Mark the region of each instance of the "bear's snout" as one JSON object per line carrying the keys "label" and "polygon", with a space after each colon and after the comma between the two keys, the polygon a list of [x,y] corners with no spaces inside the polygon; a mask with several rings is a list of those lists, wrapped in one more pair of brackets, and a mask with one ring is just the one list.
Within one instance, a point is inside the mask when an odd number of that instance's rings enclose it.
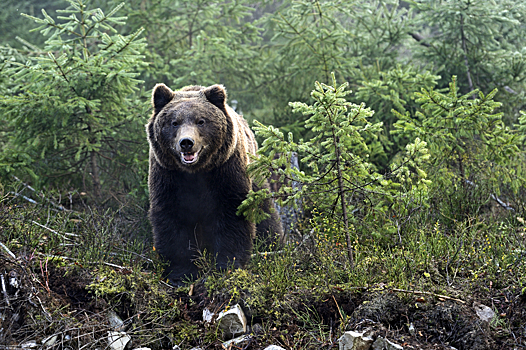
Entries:
{"label": "bear's snout", "polygon": [[179,145],[183,153],[184,152],[190,152],[192,149],[195,143],[193,139],[189,137],[185,137],[179,141]]}
{"label": "bear's snout", "polygon": [[201,144],[202,140],[198,132],[195,127],[185,125],[181,127],[181,128],[175,141],[176,143],[176,148],[180,158],[182,164],[187,165],[192,165],[197,164],[199,157],[200,152],[204,146]]}
{"label": "bear's snout", "polygon": [[182,125],[174,141],[178,151],[186,153],[191,152],[199,151],[201,144],[202,139],[199,134],[198,130],[194,127],[185,125]]}

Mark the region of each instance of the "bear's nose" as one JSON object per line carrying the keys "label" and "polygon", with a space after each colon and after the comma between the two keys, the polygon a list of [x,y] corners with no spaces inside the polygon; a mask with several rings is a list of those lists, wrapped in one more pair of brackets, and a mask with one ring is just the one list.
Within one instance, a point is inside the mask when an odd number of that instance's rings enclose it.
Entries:
{"label": "bear's nose", "polygon": [[194,142],[191,138],[187,137],[180,140],[179,143],[180,146],[182,151],[185,152],[189,152],[192,148],[194,146]]}

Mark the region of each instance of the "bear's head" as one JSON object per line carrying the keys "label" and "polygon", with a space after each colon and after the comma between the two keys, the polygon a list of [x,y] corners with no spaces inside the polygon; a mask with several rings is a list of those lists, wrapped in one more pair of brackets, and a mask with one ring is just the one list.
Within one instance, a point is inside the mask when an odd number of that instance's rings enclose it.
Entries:
{"label": "bear's head", "polygon": [[148,138],[154,157],[161,166],[172,170],[176,169],[189,172],[206,171],[225,162],[235,151],[239,126],[232,116],[233,112],[226,104],[227,95],[223,85],[213,85],[209,87],[193,86],[185,88],[179,91],[173,91],[164,84],[158,84],[153,88],[152,101],[154,110],[147,127]]}

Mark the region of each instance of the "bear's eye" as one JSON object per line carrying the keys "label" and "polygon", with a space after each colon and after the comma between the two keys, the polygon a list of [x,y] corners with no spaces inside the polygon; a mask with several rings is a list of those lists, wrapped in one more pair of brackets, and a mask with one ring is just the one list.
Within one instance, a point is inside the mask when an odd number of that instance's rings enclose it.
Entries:
{"label": "bear's eye", "polygon": [[201,126],[205,124],[205,121],[202,119],[198,121],[197,124],[197,125]]}
{"label": "bear's eye", "polygon": [[178,127],[178,125],[177,121],[172,121],[171,125],[174,127]]}

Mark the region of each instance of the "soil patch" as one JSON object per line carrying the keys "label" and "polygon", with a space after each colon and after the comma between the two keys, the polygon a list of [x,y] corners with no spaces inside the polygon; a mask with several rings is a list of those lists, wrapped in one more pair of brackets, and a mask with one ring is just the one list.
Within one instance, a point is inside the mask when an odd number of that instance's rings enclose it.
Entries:
{"label": "soil patch", "polygon": [[[344,330],[364,332],[373,337],[383,337],[408,349],[438,349],[477,350],[511,349],[526,345],[523,328],[526,321],[525,300],[519,290],[493,290],[475,293],[463,303],[438,298],[399,293],[387,289],[369,290],[348,293],[334,289],[334,293],[321,296],[308,293],[294,294],[288,307],[278,308],[274,316],[256,314],[240,300],[248,316],[252,337],[240,347],[245,350],[256,350],[263,349],[270,344],[280,345],[286,349],[338,349],[338,339]],[[0,299],[0,345],[7,346],[19,345],[28,341],[34,341],[40,344],[50,334],[61,334],[57,349],[72,336],[70,330],[73,324],[80,325],[76,329],[95,344],[108,335],[108,304],[101,298],[97,298],[86,288],[92,281],[92,277],[87,269],[79,267],[64,267],[51,264],[33,269],[2,258],[0,262],[0,270],[5,286]],[[233,299],[229,294],[209,296],[203,282],[193,285],[191,295],[186,291],[179,291],[168,286],[163,290],[177,308],[179,323],[173,325],[189,336],[182,336],[184,346],[203,346],[207,349],[223,349],[221,341],[213,337],[217,329],[203,321],[203,312],[205,308],[216,314]],[[134,328],[145,309],[139,311],[131,298],[114,311],[125,320],[129,334],[140,334],[143,330]],[[480,319],[473,308],[474,300],[489,306],[496,312],[496,318],[489,323]],[[142,344],[138,337],[130,342],[133,347],[148,346],[154,349],[170,346],[177,341],[168,337],[146,345]],[[145,290],[139,297],[144,305],[148,305],[149,291]]]}

